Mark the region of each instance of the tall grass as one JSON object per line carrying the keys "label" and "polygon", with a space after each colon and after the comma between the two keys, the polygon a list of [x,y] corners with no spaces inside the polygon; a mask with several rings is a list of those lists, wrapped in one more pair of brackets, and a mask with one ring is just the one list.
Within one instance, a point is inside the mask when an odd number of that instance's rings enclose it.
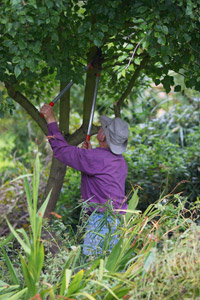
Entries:
{"label": "tall grass", "polygon": [[[28,233],[24,229],[14,230],[8,221],[12,235],[17,239],[20,245],[19,259],[21,271],[13,263],[4,248],[6,244],[5,239],[1,241],[1,258],[6,265],[10,276],[10,285],[0,280],[0,299],[22,299],[26,300],[43,299],[102,299],[106,300],[123,299],[198,299],[200,295],[199,285],[200,273],[200,261],[199,256],[200,244],[200,229],[196,222],[199,217],[199,200],[190,210],[186,208],[186,200],[179,195],[167,195],[156,203],[149,206],[144,213],[136,209],[139,200],[138,189],[134,190],[127,212],[121,219],[116,231],[105,236],[103,243],[107,246],[116,235],[120,238],[112,251],[105,251],[106,246],[98,256],[86,257],[82,254],[81,245],[72,243],[77,237],[68,236],[69,241],[62,240],[69,243],[71,239],[71,249],[62,246],[59,251],[54,257],[49,253],[44,254],[44,243],[41,239],[43,216],[49,197],[45,201],[41,208],[37,209],[40,167],[39,160],[37,156],[32,177],[32,185],[29,184],[26,175],[24,181],[30,219],[30,227]],[[19,271],[23,276],[23,280],[18,276]],[[114,218],[115,214],[110,212]]]}

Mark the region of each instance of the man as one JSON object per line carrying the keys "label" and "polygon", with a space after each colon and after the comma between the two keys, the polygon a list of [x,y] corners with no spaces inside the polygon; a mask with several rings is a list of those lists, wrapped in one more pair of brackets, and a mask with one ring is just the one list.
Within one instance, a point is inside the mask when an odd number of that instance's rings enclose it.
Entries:
{"label": "man", "polygon": [[[53,156],[65,164],[81,172],[81,189],[82,197],[85,202],[87,199],[91,206],[88,210],[88,215],[95,211],[98,215],[93,218],[92,228],[97,223],[95,218],[101,219],[102,213],[104,213],[106,209],[106,203],[109,203],[113,207],[114,211],[124,214],[127,207],[125,192],[125,182],[127,175],[127,165],[122,154],[126,149],[129,133],[128,124],[119,118],[111,119],[105,116],[100,117],[101,126],[102,126],[97,135],[99,147],[93,150],[89,142],[84,142],[82,148],[69,145],[60,132],[53,113],[52,107],[46,104],[42,107],[41,112],[44,116],[47,122],[48,132],[48,138],[54,154]],[[85,242],[88,246],[88,236],[86,236],[87,243]],[[84,254],[88,254],[86,250]]]}

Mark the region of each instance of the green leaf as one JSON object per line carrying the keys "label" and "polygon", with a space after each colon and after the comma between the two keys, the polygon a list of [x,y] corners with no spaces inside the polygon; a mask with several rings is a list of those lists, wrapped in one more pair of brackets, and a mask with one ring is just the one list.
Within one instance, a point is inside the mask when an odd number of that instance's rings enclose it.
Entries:
{"label": "green leaf", "polygon": [[25,259],[21,256],[23,255],[20,255],[21,263],[21,265],[25,281],[28,288],[30,292],[34,294],[35,290],[35,286],[33,278],[31,273],[27,265]]}
{"label": "green leaf", "polygon": [[13,63],[16,64],[14,63],[19,63],[19,62],[21,58],[17,56],[14,56],[12,60]]}
{"label": "green leaf", "polygon": [[26,243],[29,248],[30,246],[30,242],[28,236],[25,231],[24,228],[20,228],[22,229],[17,229],[16,231],[22,234]]}
{"label": "green leaf", "polygon": [[6,252],[3,247],[1,249],[3,253],[3,255],[5,259],[5,261],[9,271],[13,284],[18,285],[20,288],[20,282],[16,272],[13,265],[10,260]]}
{"label": "green leaf", "polygon": [[149,54],[151,57],[155,57],[157,53],[156,49],[154,48],[150,48],[149,50]]}
{"label": "green leaf", "polygon": [[13,295],[6,298],[3,297],[2,299],[0,295],[0,300],[5,300],[3,299],[8,300],[21,300],[23,295],[27,292],[27,290],[29,289],[25,288],[24,289],[20,291]]}
{"label": "green leaf", "polygon": [[163,56],[163,60],[165,63],[169,63],[169,56],[165,55]]}
{"label": "green leaf", "polygon": [[34,53],[38,54],[40,52],[41,46],[41,42],[37,41],[34,46],[33,51]]}
{"label": "green leaf", "polygon": [[[136,190],[135,189],[132,197],[130,201],[129,202],[127,210],[134,211],[136,208],[138,204],[139,198],[137,194],[138,192],[138,187]],[[131,218],[132,214],[133,213],[127,212],[125,216],[126,221],[127,223],[130,218]]]}
{"label": "green leaf", "polygon": [[160,37],[158,39],[158,43],[162,45],[165,45],[166,43],[166,39],[164,35],[160,35]]}
{"label": "green leaf", "polygon": [[[124,288],[120,285],[118,286],[113,288],[112,290],[119,299],[126,299],[122,297],[126,296],[129,292],[130,290],[130,288]],[[113,300],[113,296],[112,294],[108,292],[104,297],[104,300]]]}
{"label": "green leaf", "polygon": [[138,12],[141,13],[142,13],[146,12],[149,8],[146,6],[141,6],[138,8]]}
{"label": "green leaf", "polygon": [[27,48],[27,44],[28,43],[24,42],[25,41],[21,39],[19,40],[18,41],[18,45],[20,50],[23,50]]}
{"label": "green leaf", "polygon": [[19,65],[16,65],[14,69],[14,73],[16,77],[17,79],[21,73],[21,69],[20,69]]}
{"label": "green leaf", "polygon": [[95,38],[94,40],[94,44],[98,47],[100,47],[102,45],[102,41],[98,39]]}
{"label": "green leaf", "polygon": [[14,5],[20,4],[21,2],[21,0],[11,0],[11,4]]}
{"label": "green leaf", "polygon": [[104,37],[104,33],[99,31],[100,32],[97,32],[95,36],[100,40],[102,40]]}
{"label": "green leaf", "polygon": [[125,79],[126,75],[126,69],[123,69],[121,73],[122,77],[124,77]]}
{"label": "green leaf", "polygon": [[181,90],[181,85],[177,85],[176,87],[175,85],[174,92],[180,92]]}
{"label": "green leaf", "polygon": [[162,31],[166,36],[168,33],[168,27],[164,25],[162,27]]}
{"label": "green leaf", "polygon": [[62,297],[64,294],[66,289],[67,291],[68,289],[71,278],[72,272],[73,271],[69,269],[65,269],[63,278],[61,283],[60,294]]}
{"label": "green leaf", "polygon": [[48,9],[53,7],[53,2],[49,0],[47,0],[46,3],[46,4],[48,8]]}
{"label": "green leaf", "polygon": [[157,79],[154,81],[156,86],[158,86],[160,84],[160,80],[158,79]]}
{"label": "green leaf", "polygon": [[80,286],[80,284],[84,274],[84,270],[80,270],[75,276],[70,284],[67,294],[68,297],[74,293],[77,292]]}
{"label": "green leaf", "polygon": [[30,23],[34,23],[34,20],[31,16],[27,15],[26,18],[26,20]]}
{"label": "green leaf", "polygon": [[40,173],[40,169],[39,154],[37,153],[34,166],[33,184],[33,207],[36,214],[37,206],[38,197],[39,185]]}
{"label": "green leaf", "polygon": [[32,71],[34,71],[35,66],[34,59],[31,57],[27,59],[26,62],[26,66]]}
{"label": "green leaf", "polygon": [[118,260],[119,256],[121,252],[121,248],[123,243],[123,238],[120,238],[118,242],[114,247],[111,252],[108,258],[106,265],[106,269],[109,271],[115,271],[116,264]]}
{"label": "green leaf", "polygon": [[186,42],[190,42],[191,38],[191,36],[187,34],[183,34],[183,36]]}
{"label": "green leaf", "polygon": [[51,190],[48,195],[47,197],[40,208],[38,212],[38,216],[39,214],[42,218],[44,215],[44,213],[46,209],[47,205],[49,201],[49,200],[52,190]]}
{"label": "green leaf", "polygon": [[103,32],[108,32],[108,26],[104,24],[103,25],[102,23],[101,28]]}
{"label": "green leaf", "polygon": [[24,177],[24,185],[26,193],[26,196],[28,204],[28,208],[31,222],[32,224],[32,199],[31,190],[29,184],[29,183],[26,177]]}
{"label": "green leaf", "polygon": [[22,247],[24,249],[25,253],[30,254],[31,252],[30,248],[28,247],[18,234],[14,229],[7,219],[6,220],[11,231]]}
{"label": "green leaf", "polygon": [[44,260],[44,246],[45,245],[41,244],[39,250],[37,254],[37,259],[36,263],[37,267],[37,276],[36,274],[37,280],[39,280],[40,274],[41,271],[43,266]]}
{"label": "green leaf", "polygon": [[14,235],[12,233],[10,234],[4,239],[0,241],[0,247],[6,245],[11,241],[14,239]]}

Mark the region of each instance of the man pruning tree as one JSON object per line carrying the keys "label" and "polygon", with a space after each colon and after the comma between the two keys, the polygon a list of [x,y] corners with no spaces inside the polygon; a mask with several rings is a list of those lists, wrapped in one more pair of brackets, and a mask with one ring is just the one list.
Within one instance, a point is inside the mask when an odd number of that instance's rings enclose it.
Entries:
{"label": "man pruning tree", "polygon": [[[100,116],[101,127],[97,135],[99,147],[93,150],[90,141],[85,141],[81,148],[69,145],[59,130],[51,105],[46,104],[42,107],[41,112],[44,116],[47,122],[48,132],[48,138],[54,154],[53,156],[65,164],[81,172],[81,189],[82,197],[85,202],[87,199],[91,206],[88,210],[88,215],[95,211],[96,213],[93,215],[92,226],[98,223],[106,209],[106,203],[108,203],[116,210],[123,215],[127,207],[125,192],[125,182],[127,175],[127,165],[122,154],[126,149],[129,132],[127,123],[118,118],[112,119],[105,116]],[[94,249],[95,240],[87,234],[84,243],[85,246],[91,247]],[[88,248],[83,250],[84,254],[88,254]],[[102,231],[103,235],[105,232],[105,227]]]}

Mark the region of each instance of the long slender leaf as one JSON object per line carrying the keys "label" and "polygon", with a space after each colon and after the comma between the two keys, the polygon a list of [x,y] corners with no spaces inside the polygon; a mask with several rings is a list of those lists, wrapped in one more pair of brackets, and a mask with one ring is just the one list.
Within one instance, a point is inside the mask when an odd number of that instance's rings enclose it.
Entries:
{"label": "long slender leaf", "polygon": [[76,253],[73,261],[72,262],[72,266],[71,267],[73,273],[75,266],[75,265],[80,255],[81,251],[81,249],[79,245],[77,248],[77,252]]}
{"label": "long slender leaf", "polygon": [[67,259],[63,268],[63,271],[60,276],[58,280],[59,283],[61,280],[61,278],[65,277],[64,276],[65,270],[70,268],[72,266],[74,258],[75,258],[78,251],[79,251],[79,247],[77,247],[77,248],[70,252],[68,259]]}
{"label": "long slender leaf", "polygon": [[85,292],[79,293],[77,293],[76,296],[85,296],[89,299],[92,300],[96,300],[96,298],[95,298],[88,293],[84,291]]}
{"label": "long slender leaf", "polygon": [[26,294],[27,288],[24,288],[24,289],[15,294],[8,298],[6,299],[9,300],[18,300],[19,299],[20,300],[23,294],[24,296],[25,292]]}
{"label": "long slender leaf", "polygon": [[26,194],[28,205],[29,212],[31,223],[32,225],[32,215],[33,211],[32,204],[32,198],[31,189],[28,181],[26,177],[24,179],[24,185],[26,193]]}
{"label": "long slender leaf", "polygon": [[15,230],[23,235],[21,236],[23,236],[26,243],[29,248],[31,247],[29,239],[27,234],[24,229],[25,228],[23,228]]}
{"label": "long slender leaf", "polygon": [[[134,211],[136,208],[138,204],[139,199],[138,194],[138,187],[136,190],[135,189],[132,197],[129,202],[128,207],[128,211]],[[128,212],[127,212],[125,216],[126,222],[128,222],[132,215],[132,213]]]}
{"label": "long slender leaf", "polygon": [[104,266],[104,260],[102,259],[100,259],[99,272],[99,280],[100,282],[103,278]]}
{"label": "long slender leaf", "polygon": [[0,300],[9,300],[10,298],[14,293],[12,292],[7,293],[2,295],[0,295]]}
{"label": "long slender leaf", "polygon": [[110,271],[114,271],[115,269],[116,263],[122,250],[123,238],[122,238],[120,239],[119,239],[118,243],[114,246],[108,258],[106,265],[106,269]]}
{"label": "long slender leaf", "polygon": [[34,212],[38,211],[37,210],[37,205],[38,195],[39,187],[40,171],[40,170],[39,153],[37,153],[34,166],[33,183],[33,204]]}
{"label": "long slender leaf", "polygon": [[111,287],[109,287],[105,284],[101,282],[93,280],[89,280],[92,282],[98,285],[98,284],[102,286],[109,291],[109,292],[115,299],[120,300],[117,296],[110,288]]}
{"label": "long slender leaf", "polygon": [[7,245],[8,243],[14,239],[14,235],[11,233],[10,233],[7,238],[0,241],[0,247],[3,246]]}
{"label": "long slender leaf", "polygon": [[25,243],[21,238],[16,231],[12,226],[7,219],[6,220],[11,231],[22,247],[24,249],[25,253],[27,253],[29,255],[31,254],[31,250],[29,246],[28,248],[28,244],[27,246]]}
{"label": "long slender leaf", "polygon": [[16,285],[20,286],[20,282],[16,272],[13,265],[10,260],[6,252],[3,248],[3,246],[1,249],[3,253],[3,255],[5,259],[6,264],[8,268],[10,275],[12,279],[13,284]]}
{"label": "long slender leaf", "polygon": [[35,231],[37,239],[40,239],[42,227],[42,223],[44,214],[49,201],[52,190],[51,190],[48,195],[47,197],[38,211],[38,212],[35,218],[36,218],[36,222],[35,227],[36,225]]}
{"label": "long slender leaf", "polygon": [[27,177],[31,177],[34,175],[32,174],[23,174],[25,175],[21,175],[18,177],[9,182],[10,183],[12,183],[19,180],[19,179],[23,179]]}
{"label": "long slender leaf", "polygon": [[[112,290],[116,295],[116,296],[120,298],[118,299],[123,299],[124,296],[127,295],[130,290],[130,288],[122,288],[121,284],[120,287],[118,284],[118,286],[113,288]],[[104,297],[104,300],[111,300],[113,299],[113,295],[108,292]]]}
{"label": "long slender leaf", "polygon": [[49,201],[49,200],[52,190],[51,190],[48,195],[47,197],[38,211],[38,214],[41,214],[42,218],[43,216],[45,211],[48,203]]}
{"label": "long slender leaf", "polygon": [[1,288],[0,286],[0,293],[3,294],[8,293],[9,291],[9,293],[14,291],[18,291],[20,287],[19,285],[7,285],[5,282],[4,284]]}
{"label": "long slender leaf", "polygon": [[68,289],[71,278],[72,272],[70,269],[66,269],[64,273],[63,279],[61,285],[60,291],[60,295],[64,295],[65,291]]}
{"label": "long slender leaf", "polygon": [[41,271],[43,266],[44,260],[44,246],[45,245],[41,244],[39,250],[37,254],[37,259],[36,263],[37,273],[36,278],[37,276],[37,280],[39,280],[40,274]]}
{"label": "long slender leaf", "polygon": [[80,270],[74,277],[68,289],[67,295],[68,297],[73,294],[77,292],[80,286],[80,284],[84,274],[84,270]]}
{"label": "long slender leaf", "polygon": [[21,260],[21,264],[24,277],[26,284],[31,295],[32,294],[36,294],[35,284],[33,278],[32,274],[30,272],[30,270],[29,270],[27,265],[23,257],[20,255]]}

